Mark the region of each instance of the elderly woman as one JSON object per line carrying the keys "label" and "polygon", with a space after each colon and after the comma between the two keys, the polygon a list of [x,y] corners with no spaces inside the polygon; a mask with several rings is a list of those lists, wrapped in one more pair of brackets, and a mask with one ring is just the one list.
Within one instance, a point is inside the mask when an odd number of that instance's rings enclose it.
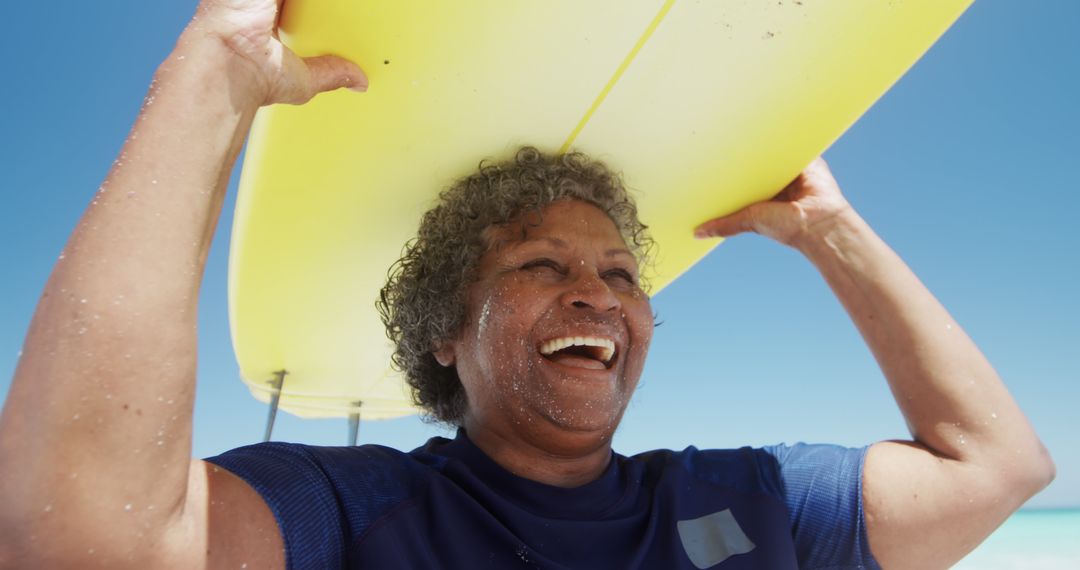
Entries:
{"label": "elderly woman", "polygon": [[506,164],[490,164],[442,194],[382,293],[380,308],[397,349],[395,358],[429,415],[460,428],[454,440],[436,438],[409,454],[379,447],[322,448],[274,443],[242,448],[204,462],[190,459],[197,290],[229,174],[259,105],[304,102],[319,92],[344,87],[365,91],[367,80],[358,67],[333,55],[301,60],[275,40],[275,0],[205,0],[151,87],[155,104],[144,109],[118,161],[74,232],[41,297],[0,423],[0,567],[73,568],[581,567],[586,568],[940,568],[957,561],[1053,477],[1054,467],[1027,421],[980,352],[906,267],[847,205],[823,161],[814,163],[775,198],[698,228],[700,237],[755,231],[799,250],[817,265],[874,351],[914,438],[861,449],[803,445],[762,449],[658,451],[628,458],[611,452],[610,441],[640,376],[653,332],[652,312],[638,272],[651,242],[617,176],[582,155],[548,156],[528,147]]}

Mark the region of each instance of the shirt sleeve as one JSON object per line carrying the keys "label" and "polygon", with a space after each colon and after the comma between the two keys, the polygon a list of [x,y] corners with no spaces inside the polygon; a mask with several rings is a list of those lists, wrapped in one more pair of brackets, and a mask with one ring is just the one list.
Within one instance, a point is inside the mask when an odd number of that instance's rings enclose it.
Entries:
{"label": "shirt sleeve", "polygon": [[862,470],[868,448],[849,448],[833,445],[811,445],[799,443],[793,446],[780,445],[763,448],[777,460],[791,527],[800,568],[814,570],[865,569],[879,570],[879,566],[870,552],[864,521],[862,497]]}
{"label": "shirt sleeve", "polygon": [[205,461],[230,471],[244,480],[261,495],[274,515],[281,531],[285,549],[286,566],[290,569],[319,569],[340,568],[344,566],[345,538],[345,519],[330,480],[315,456],[305,446],[280,443],[265,443],[235,449]]}

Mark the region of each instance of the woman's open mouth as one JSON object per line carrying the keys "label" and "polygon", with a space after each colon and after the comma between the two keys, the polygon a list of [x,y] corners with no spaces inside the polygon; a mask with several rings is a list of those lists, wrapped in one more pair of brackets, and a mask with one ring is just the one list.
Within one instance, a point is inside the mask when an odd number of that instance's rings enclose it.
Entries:
{"label": "woman's open mouth", "polygon": [[605,337],[585,336],[568,336],[554,338],[543,342],[539,349],[540,354],[545,358],[566,366],[601,370],[610,368],[615,360],[616,346],[613,340]]}

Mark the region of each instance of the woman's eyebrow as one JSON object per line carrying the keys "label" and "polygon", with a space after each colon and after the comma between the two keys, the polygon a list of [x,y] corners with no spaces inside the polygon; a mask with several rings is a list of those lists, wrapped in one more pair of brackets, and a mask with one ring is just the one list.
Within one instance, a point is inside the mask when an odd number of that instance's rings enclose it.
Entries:
{"label": "woman's eyebrow", "polygon": [[[568,243],[560,238],[548,236],[542,236],[517,242],[516,246],[527,245],[538,242],[545,242],[559,249],[569,249],[570,247]],[[604,252],[604,257],[613,257],[623,255],[633,257],[633,254],[628,250],[624,248],[613,248]]]}

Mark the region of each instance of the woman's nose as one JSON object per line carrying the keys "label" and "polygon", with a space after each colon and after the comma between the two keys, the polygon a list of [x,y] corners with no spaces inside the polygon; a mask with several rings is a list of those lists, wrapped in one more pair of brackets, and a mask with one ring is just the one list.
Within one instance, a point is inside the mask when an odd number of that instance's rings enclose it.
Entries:
{"label": "woman's nose", "polygon": [[615,309],[621,305],[618,298],[605,281],[595,272],[583,268],[578,274],[577,279],[573,280],[571,287],[563,294],[563,301],[566,306],[577,308],[590,308],[599,312],[603,312]]}

